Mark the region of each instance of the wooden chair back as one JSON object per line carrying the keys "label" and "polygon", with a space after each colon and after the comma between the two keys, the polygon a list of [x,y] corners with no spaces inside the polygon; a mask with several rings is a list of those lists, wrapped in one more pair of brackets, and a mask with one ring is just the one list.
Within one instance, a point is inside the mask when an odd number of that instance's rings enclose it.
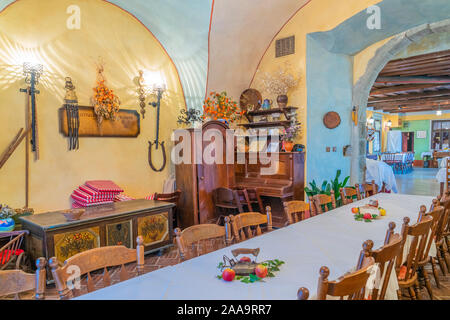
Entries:
{"label": "wooden chair back", "polygon": [[4,270],[0,271],[0,297],[14,295],[16,299],[20,299],[20,293],[27,291],[35,290],[34,298],[40,300],[45,298],[46,269],[46,258],[38,258],[36,261],[36,265],[37,269],[35,274],[26,273],[21,270]]}
{"label": "wooden chair back", "polygon": [[254,212],[259,211],[257,212],[263,213],[264,209],[262,201],[258,191],[256,188],[245,188],[241,186],[237,186],[232,189],[238,190],[237,191],[242,204],[242,202],[243,202],[247,204],[249,211]]}
{"label": "wooden chair back", "polygon": [[325,212],[329,211],[328,204],[331,204],[333,210],[334,209],[336,208],[336,202],[335,197],[334,190],[331,190],[330,195],[322,194],[318,194],[311,197],[310,198],[310,202],[314,204],[314,214],[322,214],[325,210]]}
{"label": "wooden chair back", "polygon": [[283,202],[284,211],[287,219],[287,224],[291,224],[296,223],[305,219],[306,217],[306,212],[309,208],[309,205],[303,201],[296,200],[292,200],[294,201]]}
{"label": "wooden chair back", "polygon": [[426,263],[429,259],[429,252],[433,243],[436,239],[437,234],[439,238],[439,240],[442,235],[442,227],[445,209],[444,207],[437,205],[439,200],[435,199],[433,201],[433,210],[429,212],[426,212],[426,206],[422,205],[419,212],[418,221],[419,222],[423,221],[424,217],[428,217],[428,216],[432,217],[432,221],[430,229],[429,235],[427,235],[427,240],[425,248],[422,256],[419,256],[419,263]]}
{"label": "wooden chair back", "polygon": [[81,252],[67,259],[62,267],[56,257],[52,257],[49,261],[49,265],[59,294],[61,299],[66,299],[74,296],[74,289],[79,289],[72,283],[74,271],[78,273],[80,277],[87,275],[87,291],[90,292],[94,291],[94,282],[91,276],[91,272],[103,269],[103,283],[105,287],[111,285],[111,279],[107,268],[121,266],[120,273],[120,282],[129,279],[130,277],[124,265],[133,262],[137,262],[138,275],[143,272],[144,264],[144,252],[143,237],[137,236],[137,249],[130,249],[124,246],[108,246],[96,248]]}
{"label": "wooden chair back", "polygon": [[357,199],[360,200],[374,195],[378,193],[378,187],[377,183],[376,185],[374,180],[371,180],[373,181],[369,184],[370,183],[356,184],[355,186],[357,194]]}
{"label": "wooden chair back", "polygon": [[408,236],[412,237],[407,255],[406,261],[403,266],[404,270],[403,275],[399,280],[406,282],[413,279],[416,276],[417,268],[421,258],[424,254],[425,249],[428,241],[427,236],[430,231],[433,220],[432,216],[424,216],[422,221],[415,224],[416,225],[409,226],[410,218],[405,216],[402,228],[402,251],[397,258],[396,263],[399,269],[402,265],[403,255],[404,245]]}
{"label": "wooden chair back", "polygon": [[353,202],[355,197],[357,200],[358,198],[356,188],[348,187],[344,187],[346,188],[340,188],[340,193],[342,201],[342,204],[345,205]]}
{"label": "wooden chair back", "polygon": [[178,203],[178,201],[181,195],[181,191],[179,190],[176,191],[172,193],[155,193],[154,200],[156,200],[168,202],[173,203],[177,205]]}
{"label": "wooden chair back", "polygon": [[[327,295],[338,297],[344,301],[344,297],[348,297],[348,300],[360,300],[364,299],[365,289],[367,281],[370,275],[369,270],[373,264],[373,261],[363,268],[339,278],[337,281],[329,281],[328,278],[330,272],[327,266],[320,267],[317,294],[317,300],[326,300]],[[303,287],[298,290],[297,297],[300,300],[306,300],[309,296],[309,291]]]}
{"label": "wooden chair back", "polygon": [[443,190],[448,190],[450,185],[449,183],[450,181],[450,160],[449,162],[447,158],[446,163],[446,171],[445,178],[446,176],[445,184],[444,188],[446,188]]}
{"label": "wooden chair back", "polygon": [[[267,231],[272,231],[272,218],[271,207],[267,206],[265,215],[260,213],[254,212],[247,212],[236,215],[230,215],[231,224],[233,233],[234,241],[236,242],[240,242],[252,237],[257,236],[262,234],[261,225],[267,224]],[[254,228],[255,230],[251,229]]]}
{"label": "wooden chair back", "polygon": [[219,249],[222,247],[230,244],[230,221],[229,217],[225,217],[225,226],[220,226],[216,224],[204,224],[194,225],[183,230],[177,227],[174,231],[176,236],[175,240],[181,257],[184,261]]}
{"label": "wooden chair back", "polygon": [[401,234],[395,234],[394,231],[396,226],[394,222],[390,222],[388,230],[386,234],[384,246],[376,250],[373,250],[373,241],[367,240],[363,245],[363,249],[358,260],[357,269],[359,269],[363,266],[362,261],[368,257],[372,257],[378,268],[378,273],[382,282],[379,286],[374,287],[370,295],[372,300],[384,300],[391,274],[393,269],[395,270],[396,259],[401,252],[403,244]]}
{"label": "wooden chair back", "polygon": [[237,190],[233,190],[229,188],[224,187],[220,187],[213,190],[213,197],[214,205],[217,207],[234,209],[238,209],[240,213],[244,212],[243,209],[241,202],[239,199],[239,194],[238,196]]}
{"label": "wooden chair back", "polygon": [[5,270],[3,269],[9,268],[9,264],[16,263],[15,269],[19,268],[18,262],[13,259],[17,254],[25,237],[29,232],[28,230],[21,230],[17,231],[6,232],[0,233],[0,238],[4,239],[4,238],[8,239],[6,244],[3,245],[0,249],[0,270]]}

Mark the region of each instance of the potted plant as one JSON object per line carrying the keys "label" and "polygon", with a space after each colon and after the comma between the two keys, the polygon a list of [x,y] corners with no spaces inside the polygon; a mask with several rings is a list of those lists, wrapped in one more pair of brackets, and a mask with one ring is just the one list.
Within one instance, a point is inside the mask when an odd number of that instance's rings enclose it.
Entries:
{"label": "potted plant", "polygon": [[178,117],[177,123],[181,125],[185,125],[194,128],[198,127],[199,123],[200,125],[202,121],[202,116],[200,110],[194,109],[195,108],[191,108],[189,109],[183,109],[180,111],[180,115]]}
{"label": "potted plant", "polygon": [[217,120],[225,122],[226,124],[230,124],[239,119],[243,116],[245,112],[244,110],[238,111],[237,103],[227,96],[227,94],[225,91],[221,93],[214,92],[210,92],[209,97],[204,100],[203,111],[203,120]]}
{"label": "potted plant", "polygon": [[341,174],[341,170],[340,169],[336,171],[336,175],[329,183],[326,179],[322,184],[320,189],[314,179],[310,184],[310,188],[305,187],[305,193],[307,194],[308,198],[317,194],[325,194],[330,195],[332,190],[334,190],[335,198],[337,205],[342,205],[343,201],[340,197],[340,189],[346,187],[347,184],[350,177],[349,176],[345,177],[343,181],[339,183],[339,178]]}
{"label": "potted plant", "polygon": [[16,213],[14,210],[7,206],[1,206],[0,213],[0,232],[6,232],[14,230],[15,224],[15,222],[13,218]]}

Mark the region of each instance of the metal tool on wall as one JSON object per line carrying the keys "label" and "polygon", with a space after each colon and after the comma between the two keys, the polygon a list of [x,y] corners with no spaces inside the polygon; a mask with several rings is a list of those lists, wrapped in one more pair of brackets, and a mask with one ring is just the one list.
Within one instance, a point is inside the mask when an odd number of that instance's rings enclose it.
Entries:
{"label": "metal tool on wall", "polygon": [[[149,141],[148,154],[148,161],[150,166],[154,171],[159,172],[165,168],[166,164],[166,154],[164,142],[165,141],[159,142],[159,129],[160,111],[160,107],[162,96],[165,90],[165,85],[161,85],[153,88],[157,95],[157,101],[148,103],[157,109],[156,128],[156,138],[153,142]],[[163,156],[163,163],[159,169],[155,167],[152,161],[152,148],[154,144],[156,151],[160,145]]]}
{"label": "metal tool on wall", "polygon": [[40,94],[40,91],[36,89],[36,85],[38,85],[40,77],[43,71],[43,64],[34,64],[26,61],[23,65],[23,72],[25,76],[25,83],[30,85],[26,88],[20,89],[20,92],[25,92],[29,98],[31,102],[31,149],[35,154],[35,160],[39,159],[39,147],[38,142],[37,123],[37,119],[36,112],[37,114],[36,101],[36,94]]}
{"label": "metal tool on wall", "polygon": [[75,92],[75,88],[70,77],[65,78],[66,83],[65,84],[66,94],[64,99],[67,118],[68,133],[69,139],[69,150],[79,149],[79,138],[78,140],[79,132],[79,128],[80,122],[79,117],[78,102],[77,97]]}

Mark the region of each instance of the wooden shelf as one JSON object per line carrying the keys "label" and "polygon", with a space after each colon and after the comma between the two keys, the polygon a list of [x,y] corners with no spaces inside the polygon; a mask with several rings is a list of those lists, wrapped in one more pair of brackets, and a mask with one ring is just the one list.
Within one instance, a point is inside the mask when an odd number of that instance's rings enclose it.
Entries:
{"label": "wooden shelf", "polygon": [[279,121],[265,122],[253,122],[244,124],[240,124],[240,126],[242,126],[248,129],[249,128],[260,128],[279,127],[285,127],[285,128],[290,126],[291,122],[287,120],[283,121]]}
{"label": "wooden shelf", "polygon": [[299,109],[295,107],[287,107],[285,108],[278,108],[264,109],[260,109],[256,111],[252,111],[248,112],[245,114],[249,122],[254,122],[253,119],[254,116],[268,115],[277,113],[284,114],[285,118],[290,121],[290,117],[289,113],[294,110],[295,110]]}

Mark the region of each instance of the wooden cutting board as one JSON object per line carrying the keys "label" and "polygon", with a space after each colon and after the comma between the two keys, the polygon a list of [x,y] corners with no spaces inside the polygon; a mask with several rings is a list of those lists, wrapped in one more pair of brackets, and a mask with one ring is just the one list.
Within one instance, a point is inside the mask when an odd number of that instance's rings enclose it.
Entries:
{"label": "wooden cutting board", "polygon": [[[120,109],[118,113],[118,119],[114,121],[112,120],[103,120],[100,127],[98,125],[96,116],[93,107],[83,106],[79,106],[80,127],[79,128],[79,137],[137,137],[140,133],[140,114],[135,110]],[[68,136],[67,116],[65,107],[59,108],[60,131],[63,135]]]}

